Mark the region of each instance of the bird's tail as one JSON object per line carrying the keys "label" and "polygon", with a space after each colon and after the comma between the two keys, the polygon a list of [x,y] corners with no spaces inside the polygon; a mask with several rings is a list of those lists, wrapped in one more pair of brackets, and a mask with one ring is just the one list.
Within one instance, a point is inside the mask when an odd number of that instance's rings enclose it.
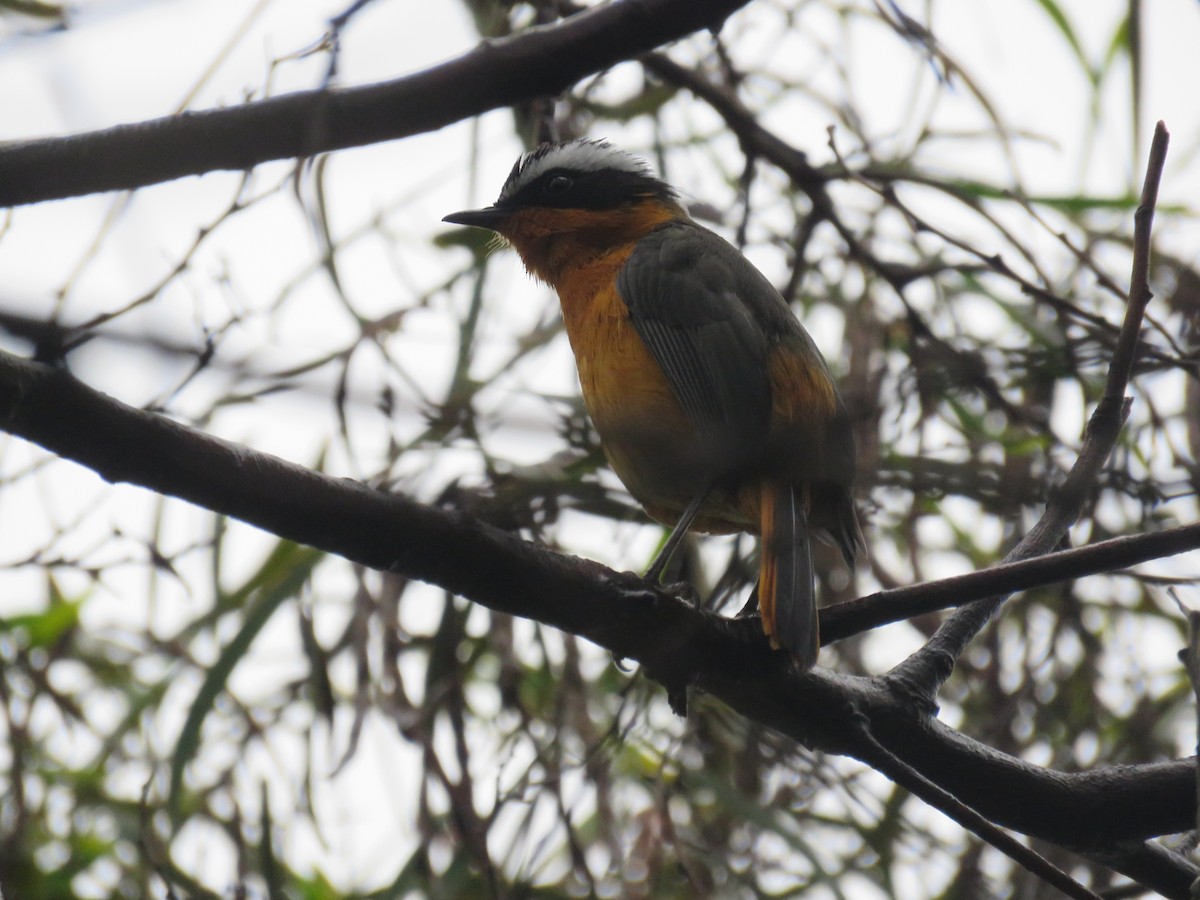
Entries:
{"label": "bird's tail", "polygon": [[819,647],[818,623],[809,528],[803,488],[765,480],[761,495],[761,530],[762,542],[758,596],[763,628],[773,647],[787,649],[801,668],[808,669],[815,664]]}

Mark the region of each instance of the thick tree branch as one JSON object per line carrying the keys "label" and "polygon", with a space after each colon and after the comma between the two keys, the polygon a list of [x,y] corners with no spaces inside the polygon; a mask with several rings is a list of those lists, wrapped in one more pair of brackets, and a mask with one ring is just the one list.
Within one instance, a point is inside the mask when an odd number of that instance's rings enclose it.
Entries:
{"label": "thick tree branch", "polygon": [[[1197,876],[1196,868],[1182,855],[1158,843],[1149,841],[1142,843],[1123,845],[1084,852],[1090,859],[1125,875],[1136,883],[1165,897],[1195,897],[1190,888]],[[1114,890],[1109,896],[1118,896]]]}
{"label": "thick tree branch", "polygon": [[[772,679],[740,678],[701,673],[699,683],[742,715],[772,727],[810,746],[830,735],[815,735],[812,723],[830,719],[839,723],[862,722],[876,741],[899,760],[995,824],[1050,841],[1102,862],[1169,898],[1187,898],[1189,886],[1200,870],[1182,857],[1142,843],[1169,817],[1175,827],[1191,828],[1187,812],[1194,807],[1194,759],[1133,766],[1110,766],[1079,774],[1043,769],[985,746],[931,718],[915,716],[911,705],[890,702],[894,686],[886,677],[865,681],[818,669],[800,676],[793,671]],[[877,765],[872,743],[839,733],[848,744],[819,747]],[[1080,846],[1080,822],[1086,822],[1088,846]]]}
{"label": "thick tree branch", "polygon": [[581,78],[704,28],[715,29],[748,0],[619,0],[550,26],[533,28],[517,36],[485,42],[459,58],[409,76],[370,86],[299,92],[236,107],[195,112],[63,138],[27,141],[0,147],[0,208],[103,191],[129,189],[218,170],[245,170],[265,161],[307,156],[431,131],[489,110],[561,92]]}
{"label": "thick tree branch", "polygon": [[388,569],[437,584],[495,610],[537,620],[587,638],[621,656],[637,660],[663,682],[678,686],[695,683],[745,715],[816,749],[871,759],[860,728],[865,719],[875,740],[908,765],[996,823],[1071,847],[1084,820],[1097,848],[1190,828],[1196,810],[1188,761],[1100,769],[1080,774],[1056,773],[1001,754],[917,713],[910,698],[885,679],[852,678],[825,671],[798,673],[782,653],[771,653],[756,621],[723,619],[651,590],[636,576],[618,574],[596,563],[562,556],[455,512],[433,508],[344,479],[335,478],[208,436],[159,415],[133,409],[88,388],[65,372],[0,353],[0,427],[91,468],[110,481],[129,482],[194,503],[374,568]]}

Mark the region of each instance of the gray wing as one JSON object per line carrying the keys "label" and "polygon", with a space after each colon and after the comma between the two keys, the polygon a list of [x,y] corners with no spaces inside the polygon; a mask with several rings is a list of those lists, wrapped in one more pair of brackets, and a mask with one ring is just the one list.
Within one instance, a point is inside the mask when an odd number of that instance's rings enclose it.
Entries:
{"label": "gray wing", "polygon": [[775,329],[798,325],[776,290],[739,252],[720,237],[691,222],[668,223],[642,239],[618,275],[617,289],[628,309],[633,326],[663,372],[685,412],[707,445],[742,456],[760,447],[770,422],[771,394],[768,352]]}

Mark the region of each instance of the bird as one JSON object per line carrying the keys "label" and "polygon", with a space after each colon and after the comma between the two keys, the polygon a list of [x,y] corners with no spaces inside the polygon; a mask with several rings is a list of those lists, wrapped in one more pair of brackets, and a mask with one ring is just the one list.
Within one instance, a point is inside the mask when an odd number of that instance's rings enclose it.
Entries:
{"label": "bird", "polygon": [[864,543],[852,494],[856,450],[848,414],[821,352],[776,288],[735,246],[690,218],[676,189],[655,175],[647,162],[598,138],[541,144],[517,159],[494,205],[445,215],[443,222],[491,230],[516,251],[528,272],[557,291],[568,338],[576,361],[582,396],[611,468],[650,517],[673,529],[645,576],[656,585],[685,533],[753,533],[761,538],[757,600],[763,630],[772,648],[786,650],[801,669],[814,667],[820,647],[811,539],[814,534],[837,545],[851,571]]}

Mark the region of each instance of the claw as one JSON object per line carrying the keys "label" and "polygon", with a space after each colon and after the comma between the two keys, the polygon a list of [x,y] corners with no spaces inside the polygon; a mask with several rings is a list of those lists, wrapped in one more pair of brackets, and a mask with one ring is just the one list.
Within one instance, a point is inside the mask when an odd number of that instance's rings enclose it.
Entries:
{"label": "claw", "polygon": [[695,607],[700,607],[700,596],[694,585],[688,582],[677,582],[660,586],[663,592],[679,598]]}

